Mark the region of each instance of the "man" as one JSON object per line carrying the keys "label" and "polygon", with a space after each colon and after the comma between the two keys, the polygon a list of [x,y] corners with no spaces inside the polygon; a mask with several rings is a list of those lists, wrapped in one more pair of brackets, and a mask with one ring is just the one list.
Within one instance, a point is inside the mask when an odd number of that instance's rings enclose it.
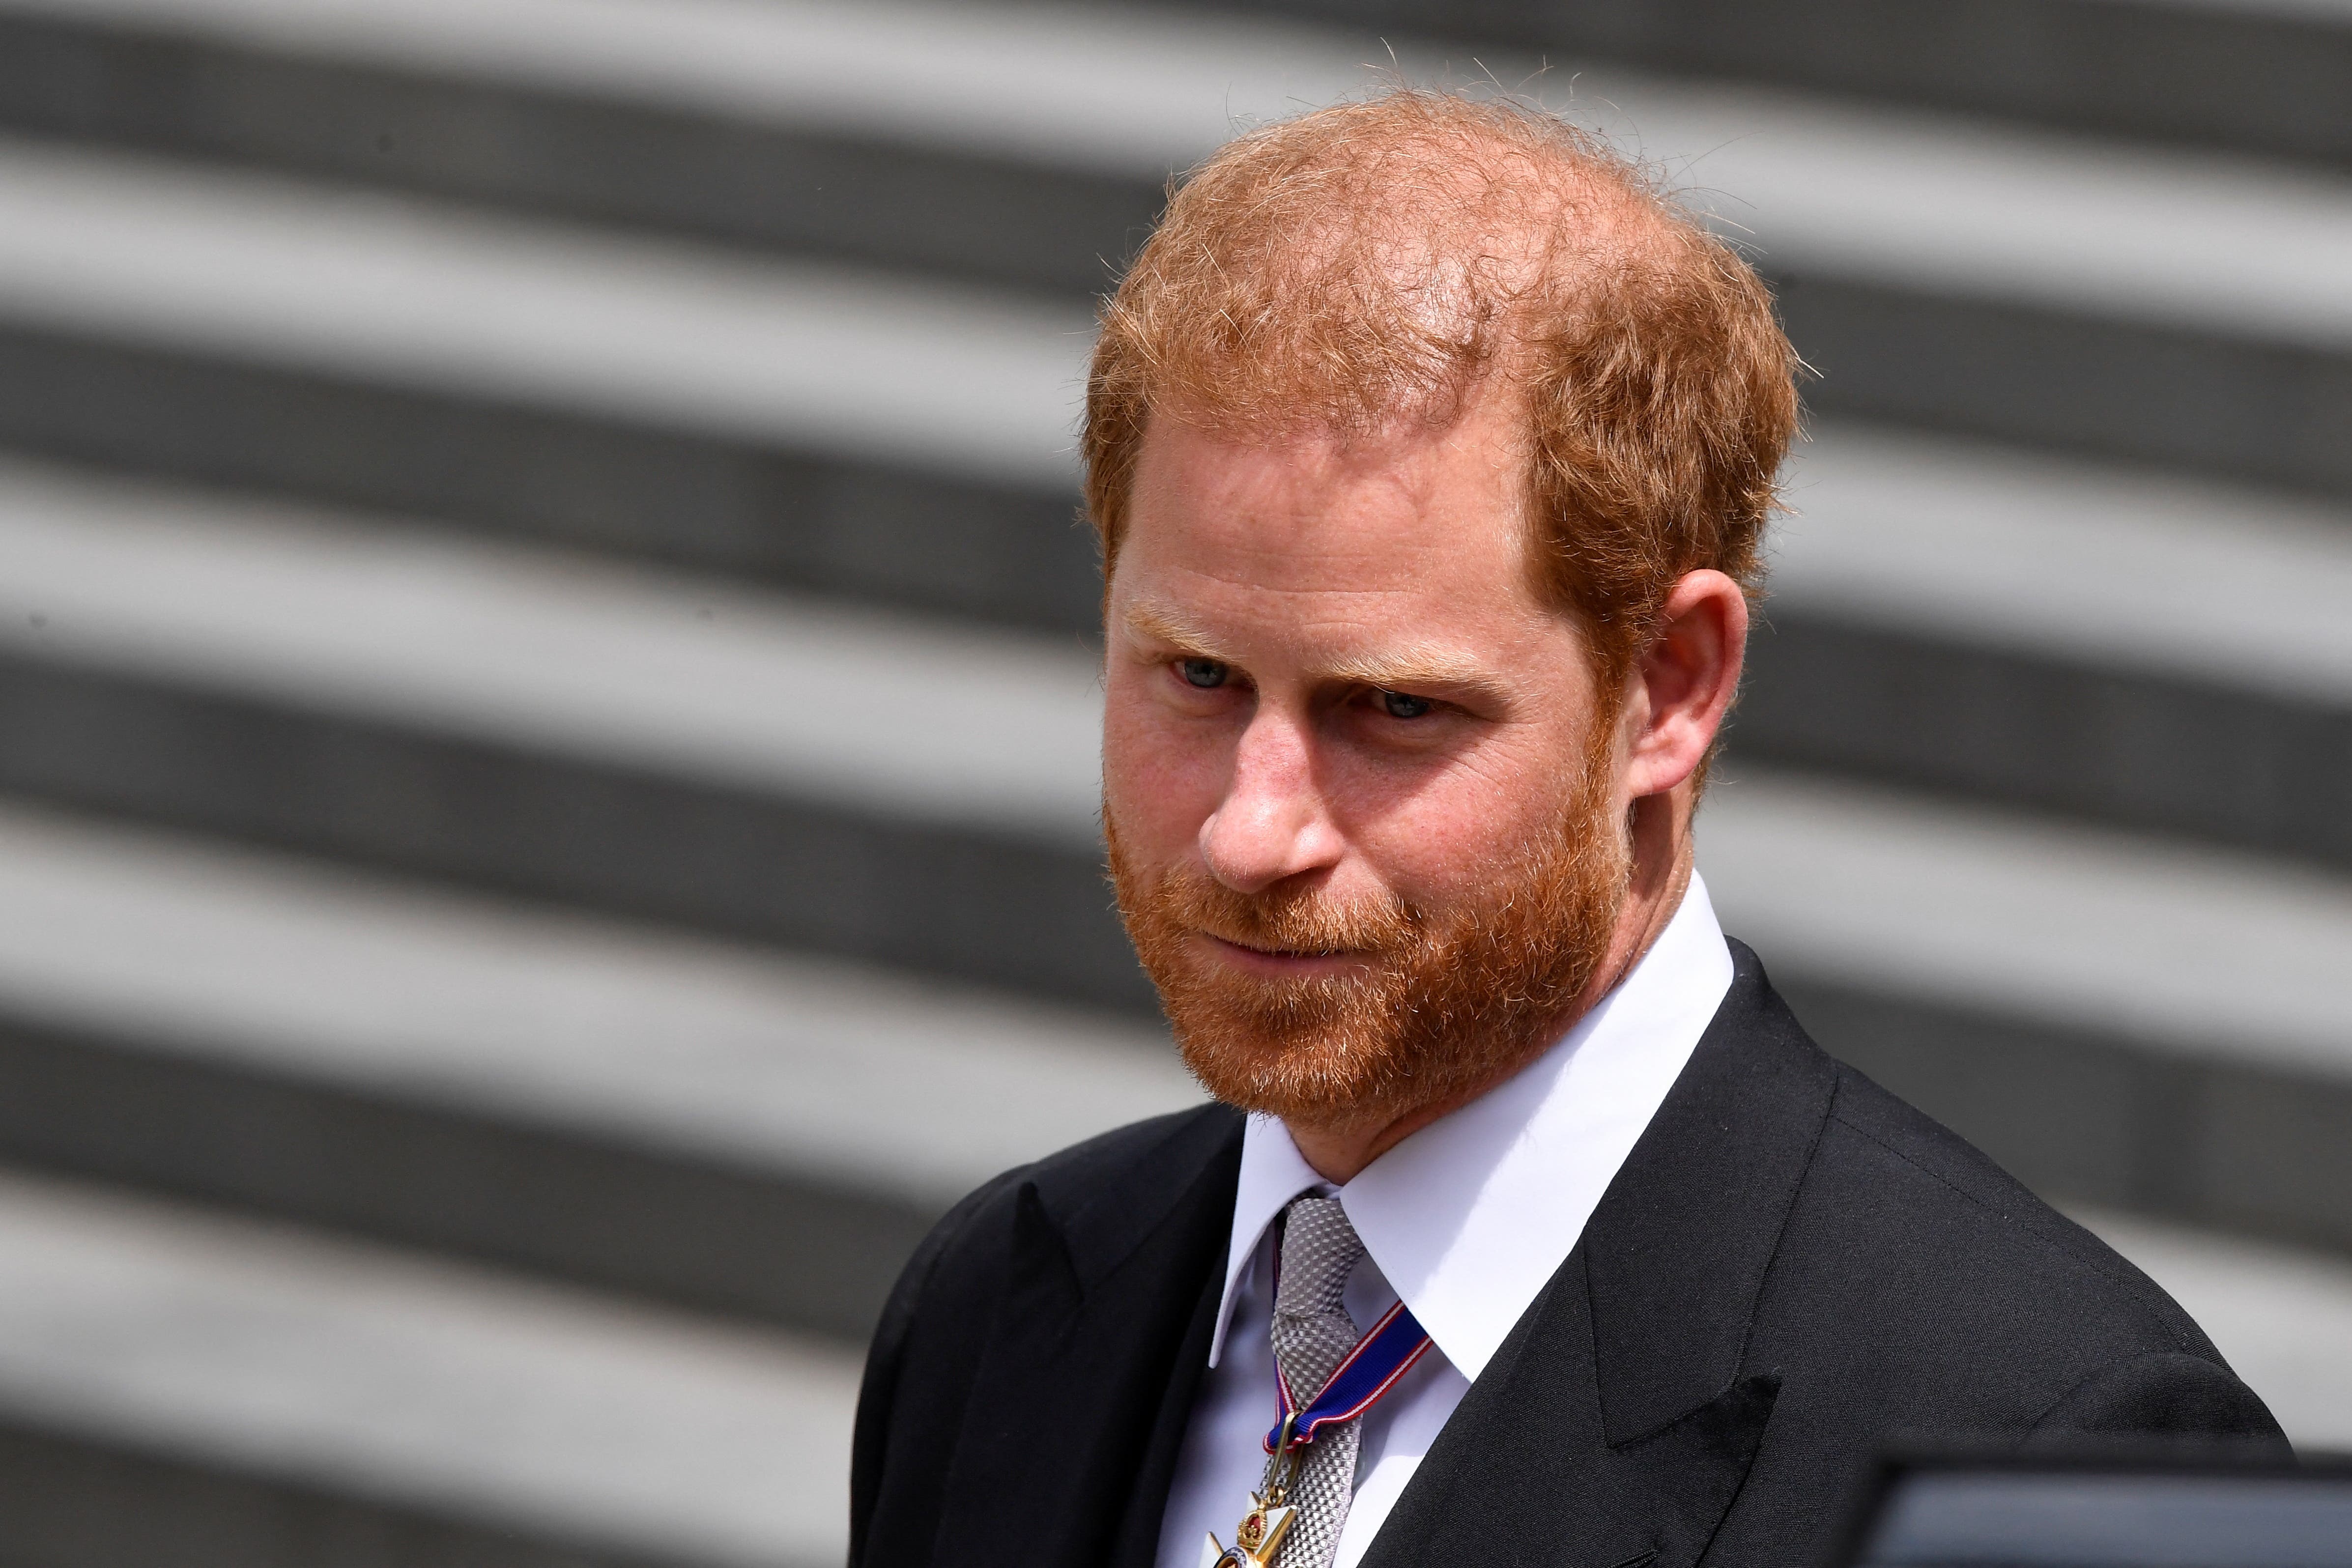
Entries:
{"label": "man", "polygon": [[1949,1134],[1813,1048],[1747,949],[1726,942],[1693,865],[1693,810],[1738,678],[1774,476],[1796,423],[1792,355],[1749,268],[1598,144],[1509,102],[1401,91],[1265,129],[1229,146],[1185,184],[1108,308],[1090,381],[1084,454],[1107,571],[1104,821],[1120,911],[1192,1069],[1222,1104],[1117,1132],[1000,1178],[960,1205],[910,1263],[878,1330],[857,1419],[851,1561],[860,1568],[990,1564],[1373,1568],[1449,1561],[1616,1567],[1801,1563],[1820,1554],[1853,1469],[1891,1435],[1972,1434],[2033,1445],[2084,1433],[2176,1432],[2280,1440],[2267,1412],[2163,1292]]}

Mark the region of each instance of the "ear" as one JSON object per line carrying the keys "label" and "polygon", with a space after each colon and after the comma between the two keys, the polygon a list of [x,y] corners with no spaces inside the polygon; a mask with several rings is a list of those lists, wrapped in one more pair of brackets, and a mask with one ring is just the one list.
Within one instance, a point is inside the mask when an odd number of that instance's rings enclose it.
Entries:
{"label": "ear", "polygon": [[1660,633],[1635,667],[1627,694],[1629,727],[1627,793],[1633,800],[1670,791],[1696,773],[1710,748],[1738,691],[1748,627],[1748,601],[1737,582],[1722,572],[1704,569],[1679,579],[1666,600]]}

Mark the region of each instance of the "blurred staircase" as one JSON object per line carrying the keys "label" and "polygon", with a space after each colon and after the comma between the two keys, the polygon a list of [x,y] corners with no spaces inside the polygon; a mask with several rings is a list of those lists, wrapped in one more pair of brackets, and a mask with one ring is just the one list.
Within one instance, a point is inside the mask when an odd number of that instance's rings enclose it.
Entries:
{"label": "blurred staircase", "polygon": [[[993,1172],[1108,1125],[1192,1103],[1108,908],[1096,855],[1091,545],[1076,518],[1072,433],[1095,291],[1150,223],[1165,180],[1243,123],[1359,89],[1387,47],[1294,5],[1238,12],[660,0],[0,0],[0,1563],[13,1568],[202,1564],[816,1563],[837,1559],[856,1346],[900,1259],[947,1202]],[[1828,1044],[1948,1119],[2053,1197],[2132,1213],[2162,1258],[2203,1257],[2183,1221],[2352,1254],[2352,1028],[2338,999],[2352,912],[2352,14],[2329,5],[1947,0],[1928,7],[1508,5],[1381,7],[1408,73],[1522,79],[1641,149],[1752,240],[1819,380],[1753,677],[1701,841],[1717,901]],[[2302,1435],[2352,1439],[2352,1419],[2296,1405]]]}

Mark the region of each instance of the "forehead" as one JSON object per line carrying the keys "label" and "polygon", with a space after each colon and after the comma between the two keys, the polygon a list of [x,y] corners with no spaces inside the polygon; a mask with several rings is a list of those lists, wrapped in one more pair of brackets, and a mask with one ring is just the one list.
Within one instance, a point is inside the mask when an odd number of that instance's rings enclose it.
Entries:
{"label": "forehead", "polygon": [[1387,622],[1550,619],[1537,598],[1528,556],[1524,450],[1517,423],[1507,410],[1476,407],[1441,431],[1412,430],[1355,440],[1317,434],[1275,442],[1240,440],[1174,420],[1156,421],[1143,441],[1113,582],[1113,601],[1171,601],[1189,617],[1225,612],[1271,621]]}

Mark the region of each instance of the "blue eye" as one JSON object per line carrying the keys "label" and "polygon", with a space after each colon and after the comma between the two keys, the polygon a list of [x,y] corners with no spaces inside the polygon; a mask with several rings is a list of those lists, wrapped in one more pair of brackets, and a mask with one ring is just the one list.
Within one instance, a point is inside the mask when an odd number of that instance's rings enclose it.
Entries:
{"label": "blue eye", "polygon": [[1430,699],[1395,692],[1383,691],[1381,695],[1385,711],[1392,717],[1406,720],[1418,718],[1428,714],[1434,706]]}
{"label": "blue eye", "polygon": [[1207,659],[1194,658],[1180,661],[1179,668],[1184,679],[1192,686],[1204,689],[1212,689],[1222,686],[1229,677],[1229,667],[1222,663]]}

